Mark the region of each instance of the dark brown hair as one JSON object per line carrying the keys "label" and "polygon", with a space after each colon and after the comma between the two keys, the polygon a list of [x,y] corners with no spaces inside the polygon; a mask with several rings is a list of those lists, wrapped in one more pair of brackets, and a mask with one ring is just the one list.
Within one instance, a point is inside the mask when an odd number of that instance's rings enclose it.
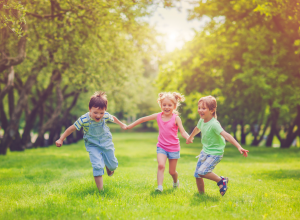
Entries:
{"label": "dark brown hair", "polygon": [[98,91],[94,93],[95,94],[91,96],[89,103],[89,109],[91,109],[93,107],[101,109],[105,108],[105,110],[107,109],[107,105],[108,103],[107,98],[105,92],[99,91]]}

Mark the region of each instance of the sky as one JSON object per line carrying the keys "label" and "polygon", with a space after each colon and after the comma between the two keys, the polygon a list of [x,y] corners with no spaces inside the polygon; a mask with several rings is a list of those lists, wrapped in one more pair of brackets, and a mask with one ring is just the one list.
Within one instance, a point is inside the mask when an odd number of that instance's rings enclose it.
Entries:
{"label": "sky", "polygon": [[167,52],[170,52],[177,48],[181,49],[185,42],[190,40],[194,37],[195,33],[193,29],[200,31],[203,26],[206,20],[199,20],[195,19],[191,21],[187,21],[188,15],[188,9],[192,9],[194,7],[186,1],[182,1],[177,5],[182,7],[180,12],[177,8],[168,8],[158,7],[156,11],[153,16],[149,18],[149,23],[155,26],[158,32],[165,34],[164,40]]}

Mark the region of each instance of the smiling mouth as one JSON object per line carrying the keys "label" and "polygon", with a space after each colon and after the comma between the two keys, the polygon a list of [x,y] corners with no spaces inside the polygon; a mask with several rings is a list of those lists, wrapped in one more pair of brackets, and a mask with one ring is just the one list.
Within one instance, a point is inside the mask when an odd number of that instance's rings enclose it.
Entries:
{"label": "smiling mouth", "polygon": [[102,118],[95,118],[96,120],[100,120]]}

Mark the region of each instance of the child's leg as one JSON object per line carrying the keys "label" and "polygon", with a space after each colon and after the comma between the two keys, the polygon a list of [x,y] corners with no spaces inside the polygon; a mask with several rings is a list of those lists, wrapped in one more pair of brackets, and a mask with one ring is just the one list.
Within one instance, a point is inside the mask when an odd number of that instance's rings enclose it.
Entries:
{"label": "child's leg", "polygon": [[102,191],[103,189],[103,180],[102,176],[94,176],[95,182],[99,191]]}
{"label": "child's leg", "polygon": [[178,159],[169,159],[169,174],[172,176],[174,184],[175,183],[177,183],[178,178],[178,174],[176,170],[177,163]]}
{"label": "child's leg", "polygon": [[110,171],[114,171],[118,166],[118,161],[114,154],[114,152],[115,150],[113,146],[103,150],[103,154],[102,154],[104,162],[108,170],[107,169],[107,174],[110,175],[114,172],[110,172]]}
{"label": "child's leg", "polygon": [[198,175],[203,178],[204,178],[217,182],[217,183],[221,180],[220,176],[219,176],[212,172],[208,173],[204,175]]}
{"label": "child's leg", "polygon": [[[199,168],[197,172],[199,177],[205,178],[216,182],[217,183],[221,181],[222,179],[221,177],[212,172],[216,165],[219,163],[223,156],[211,155],[207,155],[206,159],[205,160],[201,166]],[[223,186],[224,185],[219,185],[220,190]],[[223,196],[226,191],[224,192],[220,192]]]}
{"label": "child's leg", "polygon": [[203,178],[196,178],[196,183],[198,190],[200,194],[204,194],[205,193],[204,186],[204,182]]}
{"label": "child's leg", "polygon": [[101,190],[103,189],[103,181],[102,176],[104,173],[104,161],[102,156],[102,152],[100,148],[93,146],[86,146],[86,148],[89,153],[90,160],[92,164],[93,170],[93,175],[98,189]]}
{"label": "child's leg", "polygon": [[158,167],[157,178],[157,183],[158,185],[162,185],[163,184],[164,174],[165,166],[167,158],[167,155],[160,153],[158,153],[157,156]]}

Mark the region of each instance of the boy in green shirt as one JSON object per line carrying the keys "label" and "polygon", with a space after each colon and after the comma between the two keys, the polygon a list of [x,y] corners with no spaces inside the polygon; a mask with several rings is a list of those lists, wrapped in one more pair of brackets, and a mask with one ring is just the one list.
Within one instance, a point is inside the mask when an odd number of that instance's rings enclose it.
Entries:
{"label": "boy in green shirt", "polygon": [[237,147],[239,151],[243,156],[247,157],[248,150],[243,149],[237,141],[228,133],[224,131],[217,119],[216,111],[217,105],[216,99],[212,96],[208,96],[200,99],[198,103],[198,112],[200,116],[200,120],[190,136],[186,142],[188,144],[193,142],[194,136],[200,132],[202,137],[201,141],[203,145],[203,149],[200,154],[199,157],[194,175],[196,179],[197,188],[200,194],[204,193],[204,183],[203,178],[215,181],[220,189],[220,194],[223,196],[226,192],[228,188],[227,186],[229,179],[226,177],[219,176],[212,172],[216,165],[219,163],[223,156],[224,150],[226,144],[225,139]]}

